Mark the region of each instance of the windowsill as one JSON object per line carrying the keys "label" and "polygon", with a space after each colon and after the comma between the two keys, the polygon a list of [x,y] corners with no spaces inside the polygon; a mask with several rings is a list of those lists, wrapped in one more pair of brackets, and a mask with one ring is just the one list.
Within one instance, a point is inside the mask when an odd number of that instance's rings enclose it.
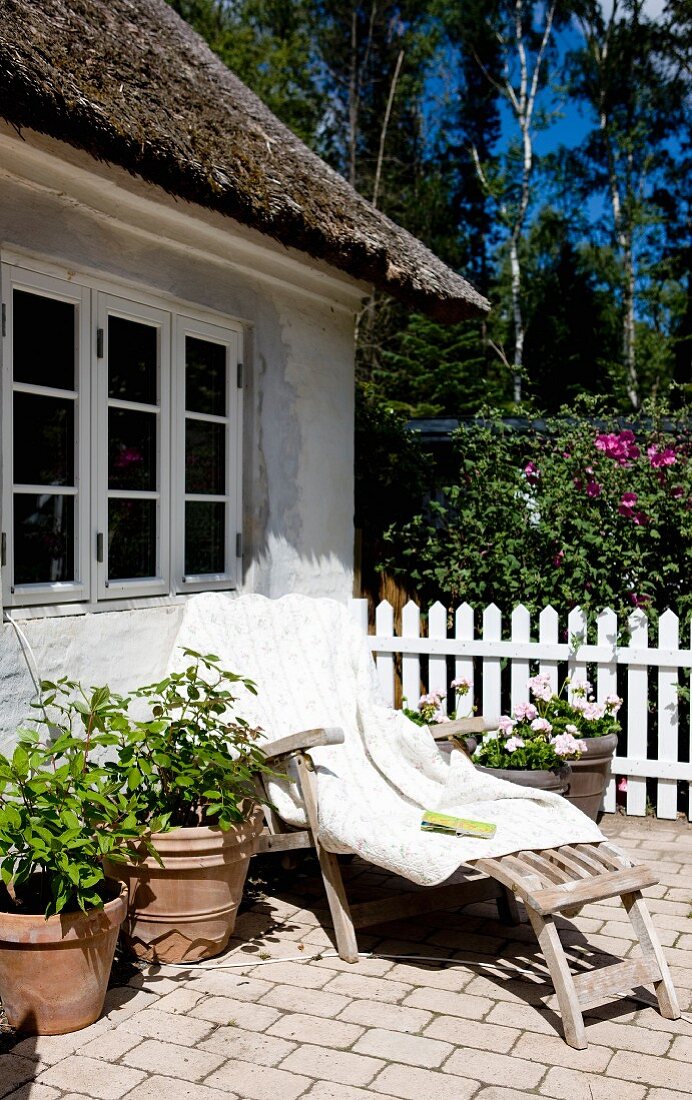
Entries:
{"label": "windowsill", "polygon": [[[18,621],[55,617],[80,616],[87,614],[120,611],[143,610],[179,606],[187,601],[193,593],[184,593],[164,596],[134,598],[90,603],[80,602],[38,606],[10,607],[4,608],[3,618],[6,622],[8,616]],[[236,591],[230,587],[227,591]]]}

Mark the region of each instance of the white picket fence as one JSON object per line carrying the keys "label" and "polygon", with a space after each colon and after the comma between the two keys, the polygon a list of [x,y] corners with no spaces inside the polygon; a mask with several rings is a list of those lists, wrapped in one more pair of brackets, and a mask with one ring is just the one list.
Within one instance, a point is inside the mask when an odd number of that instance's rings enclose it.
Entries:
{"label": "white picket fence", "polygon": [[[384,700],[393,707],[395,698],[395,655],[401,654],[400,672],[403,696],[414,708],[423,687],[447,693],[449,688],[448,658],[453,658],[453,677],[469,679],[473,687],[461,704],[472,708],[475,693],[480,714],[493,719],[529,698],[527,679],[538,671],[548,675],[556,691],[564,675],[592,681],[598,701],[615,692],[625,699],[619,718],[626,732],[627,756],[615,756],[613,774],[604,804],[608,812],[616,808],[616,785],[626,778],[626,813],[639,817],[647,814],[647,779],[656,781],[652,801],[658,818],[675,819],[679,806],[678,783],[688,784],[689,816],[692,821],[692,767],[689,749],[692,715],[690,702],[683,702],[677,687],[690,684],[692,648],[681,648],[679,618],[669,610],[659,617],[657,645],[650,645],[648,618],[638,609],[629,618],[629,646],[618,646],[618,616],[608,608],[600,612],[595,623],[595,644],[587,644],[587,617],[577,608],[567,619],[567,642],[560,642],[559,614],[549,605],[540,613],[533,641],[530,614],[524,606],[515,607],[507,631],[500,610],[492,604],[482,612],[482,630],[476,635],[474,610],[465,603],[453,615],[453,632],[448,631],[448,611],[438,601],[427,610],[427,636],[421,635],[421,609],[411,601],[402,609],[402,635],[395,635],[393,609],[386,600],[376,608],[375,635],[369,635]],[[352,611],[364,634],[368,633],[367,600],[352,600]],[[618,676],[619,666],[626,666],[626,671]],[[480,691],[473,692],[480,676]]]}

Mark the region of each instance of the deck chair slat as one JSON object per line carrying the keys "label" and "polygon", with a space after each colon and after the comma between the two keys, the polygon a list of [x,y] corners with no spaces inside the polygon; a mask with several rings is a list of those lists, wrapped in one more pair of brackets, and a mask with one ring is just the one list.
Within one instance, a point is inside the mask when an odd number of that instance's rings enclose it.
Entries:
{"label": "deck chair slat", "polygon": [[579,844],[574,846],[577,853],[585,855],[601,866],[602,869],[611,870],[618,870],[622,868],[622,864],[604,850],[604,844],[587,845]]}
{"label": "deck chair slat", "polygon": [[562,847],[554,849],[546,849],[542,854],[547,858],[556,863],[570,872],[570,878],[573,880],[576,875],[577,878],[586,879],[592,877],[593,870],[587,867],[585,863],[579,861],[573,854],[569,848]]}
{"label": "deck chair slat", "polygon": [[527,899],[527,904],[543,915],[552,914],[584,904],[622,895],[624,893],[639,891],[658,882],[657,877],[646,865],[625,870],[605,873],[600,877],[562,885],[536,892]]}
{"label": "deck chair slat", "polygon": [[573,981],[582,1011],[603,1003],[616,995],[621,995],[638,987],[652,984],[661,980],[661,972],[656,964],[644,959],[632,959],[573,976]]}
{"label": "deck chair slat", "polygon": [[526,851],[519,854],[523,859],[538,870],[548,881],[556,885],[561,883],[573,881],[573,874],[558,865],[550,860],[545,852]]}

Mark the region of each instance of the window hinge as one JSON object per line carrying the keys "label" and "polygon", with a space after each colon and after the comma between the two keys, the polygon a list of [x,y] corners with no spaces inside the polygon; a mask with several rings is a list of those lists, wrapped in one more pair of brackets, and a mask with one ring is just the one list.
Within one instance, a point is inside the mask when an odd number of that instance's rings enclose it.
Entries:
{"label": "window hinge", "polygon": [[237,387],[242,390],[243,387],[243,364],[238,362],[237,367]]}
{"label": "window hinge", "polygon": [[242,533],[238,532],[236,535],[236,557],[241,558],[243,554],[243,538]]}
{"label": "window hinge", "polygon": [[97,328],[96,333],[96,354],[97,358],[103,358],[104,340],[104,330],[101,328]]}
{"label": "window hinge", "polygon": [[98,563],[102,563],[104,559],[104,540],[103,533],[99,532],[96,537],[96,558]]}
{"label": "window hinge", "polygon": [[2,302],[2,336],[5,337],[6,335],[6,304]]}
{"label": "window hinge", "polygon": [[3,531],[0,537],[0,566],[4,567],[6,564],[6,532]]}

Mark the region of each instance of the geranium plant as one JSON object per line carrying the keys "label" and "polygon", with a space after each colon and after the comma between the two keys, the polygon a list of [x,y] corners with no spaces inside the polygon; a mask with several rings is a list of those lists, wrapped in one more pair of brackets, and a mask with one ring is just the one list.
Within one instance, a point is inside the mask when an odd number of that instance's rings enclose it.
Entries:
{"label": "geranium plant", "polygon": [[0,754],[0,909],[13,912],[53,914],[102,906],[109,896],[102,864],[104,855],[118,861],[134,842],[150,849],[148,833],[163,826],[164,818],[154,818],[145,826],[139,820],[133,795],[97,759],[114,742],[107,729],[121,702],[104,687],[85,692],[66,678],[57,683],[42,683],[43,698],[38,706],[37,727],[22,729],[11,757]]}
{"label": "geranium plant", "polygon": [[406,699],[402,707],[403,713],[417,725],[424,726],[452,721],[458,716],[459,700],[469,693],[471,685],[469,680],[464,677],[453,679],[450,686],[455,695],[455,708],[451,713],[447,714],[444,708],[445,693],[439,690],[435,690],[421,695],[415,710],[407,706]]}
{"label": "geranium plant", "polygon": [[[623,702],[617,695],[609,695],[604,703],[596,702],[591,693],[591,684],[585,680],[570,682],[568,677],[558,694],[553,691],[549,676],[538,675],[528,680],[528,686],[534,701],[516,704],[512,716],[503,715],[499,721],[498,730],[479,745],[474,754],[473,761],[487,767],[510,769],[544,770],[559,769],[566,761],[578,759],[586,749],[585,740],[617,732],[620,727],[616,717]],[[565,693],[568,686],[571,690],[567,698]]]}

